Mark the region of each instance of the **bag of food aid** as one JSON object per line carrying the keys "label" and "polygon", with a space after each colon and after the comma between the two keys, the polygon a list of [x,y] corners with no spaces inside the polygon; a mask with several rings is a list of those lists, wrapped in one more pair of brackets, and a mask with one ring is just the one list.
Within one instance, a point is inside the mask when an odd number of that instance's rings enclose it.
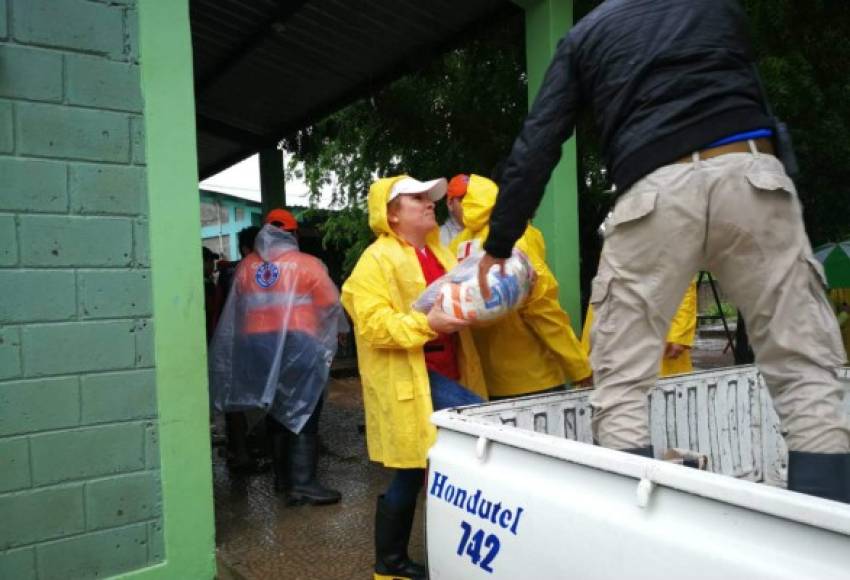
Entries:
{"label": "bag of food aid", "polygon": [[472,321],[493,321],[518,308],[522,305],[530,292],[535,279],[535,273],[526,254],[515,248],[510,258],[505,261],[503,274],[497,264],[493,266],[488,273],[487,278],[491,293],[490,299],[485,300],[482,296],[478,281],[478,266],[484,253],[479,250],[469,254],[464,260],[443,276],[431,283],[414,304],[414,309],[424,313],[429,311],[436,302],[444,312],[457,318]]}

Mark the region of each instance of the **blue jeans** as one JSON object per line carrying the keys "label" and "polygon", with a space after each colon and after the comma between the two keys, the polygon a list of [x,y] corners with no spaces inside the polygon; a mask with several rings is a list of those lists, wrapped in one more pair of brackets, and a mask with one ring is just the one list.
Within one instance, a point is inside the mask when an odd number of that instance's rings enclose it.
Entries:
{"label": "blue jeans", "polygon": [[483,402],[482,398],[468,390],[467,388],[453,380],[446,377],[436,372],[429,370],[428,373],[433,408],[435,411],[452,407],[475,404]]}
{"label": "blue jeans", "polygon": [[[484,400],[455,381],[429,369],[428,373],[433,409],[438,410],[453,407],[480,403]],[[415,504],[419,491],[424,483],[425,469],[413,468],[411,469],[398,469],[384,497],[385,502],[396,508],[400,508]]]}

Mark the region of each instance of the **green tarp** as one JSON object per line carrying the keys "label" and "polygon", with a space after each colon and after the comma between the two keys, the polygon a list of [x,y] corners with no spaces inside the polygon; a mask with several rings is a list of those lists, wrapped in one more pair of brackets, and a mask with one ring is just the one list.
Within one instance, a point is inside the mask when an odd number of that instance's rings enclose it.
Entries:
{"label": "green tarp", "polygon": [[819,247],[815,251],[815,257],[823,264],[829,288],[850,288],[850,240],[839,243],[829,243]]}

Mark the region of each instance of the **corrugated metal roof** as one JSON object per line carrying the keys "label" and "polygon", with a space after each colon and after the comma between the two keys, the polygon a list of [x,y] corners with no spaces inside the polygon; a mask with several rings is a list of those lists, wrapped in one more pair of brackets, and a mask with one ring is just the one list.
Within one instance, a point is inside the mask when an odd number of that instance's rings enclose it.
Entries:
{"label": "corrugated metal roof", "polygon": [[190,0],[193,47],[200,178],[204,178],[277,141],[284,136],[315,121],[396,78],[418,68],[456,42],[475,26],[518,10],[509,0],[502,0]]}

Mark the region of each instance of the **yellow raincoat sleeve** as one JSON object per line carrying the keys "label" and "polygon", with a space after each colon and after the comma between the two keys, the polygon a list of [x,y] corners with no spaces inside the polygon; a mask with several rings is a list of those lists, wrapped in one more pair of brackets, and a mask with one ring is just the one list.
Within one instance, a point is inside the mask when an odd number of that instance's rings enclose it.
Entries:
{"label": "yellow raincoat sleeve", "polygon": [[696,284],[693,280],[687,290],[682,302],[672,320],[671,327],[666,340],[670,343],[678,344],[690,347],[694,344],[697,322],[697,293]]}
{"label": "yellow raincoat sleeve", "polygon": [[526,303],[521,310],[521,318],[556,359],[571,382],[578,382],[589,377],[592,373],[587,354],[583,349],[572,328],[569,316],[560,306],[558,298],[558,283],[543,259],[545,255],[545,247],[540,239],[517,245],[528,254],[538,278]]}
{"label": "yellow raincoat sleeve", "polygon": [[438,336],[429,326],[426,315],[417,311],[401,312],[394,307],[389,292],[390,285],[383,278],[381,269],[373,257],[364,255],[358,263],[348,280],[343,284],[342,303],[354,321],[357,334],[375,348],[392,348],[408,349],[421,347]]}

